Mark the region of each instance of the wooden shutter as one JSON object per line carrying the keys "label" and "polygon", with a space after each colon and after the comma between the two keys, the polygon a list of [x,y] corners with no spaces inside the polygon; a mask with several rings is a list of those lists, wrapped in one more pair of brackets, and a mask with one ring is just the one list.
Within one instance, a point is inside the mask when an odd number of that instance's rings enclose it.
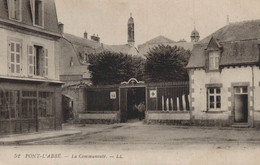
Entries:
{"label": "wooden shutter", "polygon": [[45,49],[45,77],[48,77],[49,70],[48,69],[49,64],[48,57],[48,49]]}
{"label": "wooden shutter", "polygon": [[[11,42],[9,42],[8,45],[8,57],[7,55],[8,61],[8,67],[7,65],[8,69],[8,73],[11,73],[11,62],[10,64],[11,58]],[[9,1],[8,0],[8,2],[9,2]]]}
{"label": "wooden shutter", "polygon": [[28,74],[29,76],[33,76],[35,73],[35,60],[34,47],[32,45],[28,45]]}
{"label": "wooden shutter", "polygon": [[44,48],[41,48],[40,51],[40,60],[39,58],[40,62],[39,61],[40,65],[40,69],[39,67],[40,75],[40,76],[45,77],[45,53]]}
{"label": "wooden shutter", "polygon": [[33,23],[34,25],[35,21],[34,23],[35,19],[35,14],[34,10],[35,12],[34,6],[35,0],[30,0],[30,6],[31,12]]}
{"label": "wooden shutter", "polygon": [[16,52],[15,54],[16,48],[16,43],[14,42],[10,42],[9,46],[10,44],[9,57],[9,70],[10,72],[8,73],[14,74],[16,72],[15,67],[15,60]]}

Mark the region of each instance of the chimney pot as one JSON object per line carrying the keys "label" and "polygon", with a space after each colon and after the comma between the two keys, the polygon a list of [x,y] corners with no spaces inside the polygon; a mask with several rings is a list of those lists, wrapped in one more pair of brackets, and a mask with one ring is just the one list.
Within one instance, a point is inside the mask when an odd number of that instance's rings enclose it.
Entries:
{"label": "chimney pot", "polygon": [[60,22],[59,21],[58,26],[59,30],[62,36],[64,33],[64,24]]}

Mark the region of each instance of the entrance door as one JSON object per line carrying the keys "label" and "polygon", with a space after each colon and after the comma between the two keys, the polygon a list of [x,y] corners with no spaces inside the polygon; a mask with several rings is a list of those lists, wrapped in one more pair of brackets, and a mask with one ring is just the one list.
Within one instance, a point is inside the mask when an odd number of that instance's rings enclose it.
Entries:
{"label": "entrance door", "polygon": [[235,112],[234,110],[235,116],[234,114],[235,118],[235,122],[248,122],[248,100],[247,87],[236,87],[235,90]]}
{"label": "entrance door", "polygon": [[127,120],[127,88],[120,88],[120,118],[121,122],[126,122]]}

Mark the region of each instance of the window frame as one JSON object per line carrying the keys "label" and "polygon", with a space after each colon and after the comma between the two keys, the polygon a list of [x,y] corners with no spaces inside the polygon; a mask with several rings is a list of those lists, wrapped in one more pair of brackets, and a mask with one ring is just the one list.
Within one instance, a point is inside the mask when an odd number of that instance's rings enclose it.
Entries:
{"label": "window frame", "polygon": [[[209,68],[208,66],[209,70],[210,71],[218,71],[219,69],[220,56],[220,52],[218,51],[210,51],[208,57],[209,58],[208,62]],[[212,61],[210,60],[213,59]]]}
{"label": "window frame", "polygon": [[[22,67],[23,67],[22,63],[23,55],[22,43],[23,42],[10,39],[8,43],[9,47],[8,56],[8,71],[10,75],[17,76],[21,76],[23,71]],[[17,72],[17,68],[18,64],[20,66],[19,73]],[[19,55],[19,64],[17,61],[17,55]],[[17,52],[17,45],[19,45],[19,52]],[[12,65],[14,65],[14,72],[12,72]],[[14,49],[12,52],[12,43],[14,45]],[[13,56],[14,61],[12,61],[12,54],[14,54],[14,58]]]}
{"label": "window frame", "polygon": [[[32,14],[33,22],[33,26],[39,27],[40,28],[44,28],[44,1],[42,0],[30,0],[31,2],[30,1],[31,5],[31,8],[32,12],[31,10]],[[41,17],[42,15],[41,20],[41,25],[37,24],[36,23],[36,17],[35,13],[36,5],[36,1],[40,1],[41,3],[42,10]]]}
{"label": "window frame", "polygon": [[[221,109],[222,104],[221,97],[221,87],[207,87],[207,111],[220,111]],[[211,107],[211,103],[210,99],[213,95],[214,98],[213,103],[214,103],[214,107],[212,109]],[[218,109],[217,105],[218,101],[217,102],[217,98],[218,96],[220,100],[219,101],[220,106]],[[210,93],[211,88],[212,89],[215,91],[212,93]],[[217,89],[219,89],[219,93],[217,93]]]}
{"label": "window frame", "polygon": [[[10,20],[17,21],[17,22],[21,22],[22,20],[22,0],[8,0],[8,12],[9,16],[8,16]],[[15,1],[19,1],[19,18],[13,18],[12,15],[13,13],[15,16],[16,17],[16,9],[15,5],[16,7]]]}
{"label": "window frame", "polygon": [[[45,78],[43,77],[48,78],[49,76],[49,52],[47,48],[42,44],[38,43],[28,44],[27,60],[28,66],[28,76],[34,77]],[[37,58],[36,50],[37,48],[41,49],[38,51],[41,52],[41,51],[43,52],[39,54],[38,58]],[[30,67],[33,67],[32,72],[31,74]],[[30,58],[32,58],[32,63],[30,63]],[[39,65],[38,68],[36,64],[36,63],[40,64]],[[37,63],[37,59],[40,61],[38,62]],[[32,49],[32,52],[29,51]],[[39,72],[39,74],[36,73]]]}

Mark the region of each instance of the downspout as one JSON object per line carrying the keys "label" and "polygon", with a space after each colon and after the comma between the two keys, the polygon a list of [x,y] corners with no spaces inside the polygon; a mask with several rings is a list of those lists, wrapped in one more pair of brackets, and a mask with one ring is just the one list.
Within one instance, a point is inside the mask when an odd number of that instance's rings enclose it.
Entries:
{"label": "downspout", "polygon": [[253,68],[254,66],[251,67],[252,71],[252,98],[253,96],[252,105],[252,118],[251,116],[252,120],[252,127],[254,127],[254,88],[255,90],[254,81],[254,69]]}

